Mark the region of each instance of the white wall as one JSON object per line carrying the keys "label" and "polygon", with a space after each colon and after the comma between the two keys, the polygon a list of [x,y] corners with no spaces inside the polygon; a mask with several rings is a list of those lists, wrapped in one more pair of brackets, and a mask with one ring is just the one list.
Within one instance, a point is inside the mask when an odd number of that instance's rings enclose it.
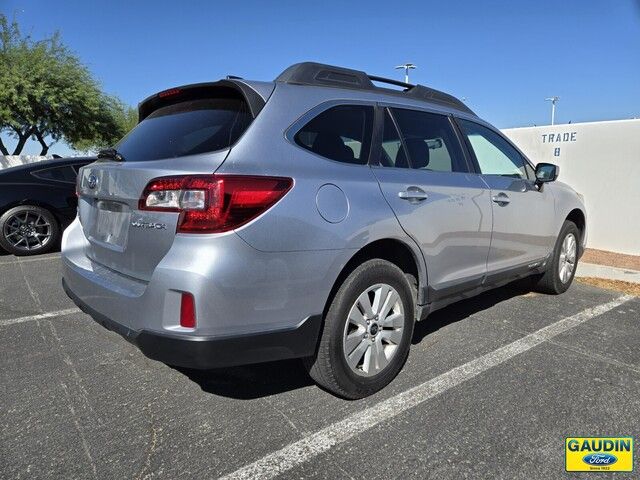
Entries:
{"label": "white wall", "polygon": [[12,155],[8,156],[0,155],[0,169],[7,168],[24,164],[36,162],[53,158],[52,156],[26,155]]}
{"label": "white wall", "polygon": [[584,196],[587,209],[588,233],[588,247],[640,256],[640,119],[626,120],[508,129],[502,131],[535,163],[540,162],[554,163],[560,166],[559,180],[568,184]]}

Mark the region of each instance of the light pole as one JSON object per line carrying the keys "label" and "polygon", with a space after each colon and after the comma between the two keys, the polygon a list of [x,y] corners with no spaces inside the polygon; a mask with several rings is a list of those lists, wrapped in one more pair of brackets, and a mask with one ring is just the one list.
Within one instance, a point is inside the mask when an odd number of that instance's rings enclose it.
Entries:
{"label": "light pole", "polygon": [[406,64],[399,65],[394,68],[397,69],[404,69],[405,73],[405,83],[409,84],[409,70],[418,68],[417,67],[417,66],[411,63],[404,63]]}
{"label": "light pole", "polygon": [[551,119],[551,125],[554,125],[555,121],[555,113],[556,103],[559,101],[560,97],[558,96],[553,96],[545,99],[546,101],[550,101],[552,106]]}

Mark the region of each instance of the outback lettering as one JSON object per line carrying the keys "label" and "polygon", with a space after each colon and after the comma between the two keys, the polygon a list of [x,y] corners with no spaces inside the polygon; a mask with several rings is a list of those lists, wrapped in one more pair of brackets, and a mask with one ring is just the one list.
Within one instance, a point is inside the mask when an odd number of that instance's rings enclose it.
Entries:
{"label": "outback lettering", "polygon": [[135,228],[150,229],[156,229],[158,230],[167,228],[166,224],[162,223],[148,222],[144,222],[140,220],[137,221],[133,222],[132,221],[131,226]]}

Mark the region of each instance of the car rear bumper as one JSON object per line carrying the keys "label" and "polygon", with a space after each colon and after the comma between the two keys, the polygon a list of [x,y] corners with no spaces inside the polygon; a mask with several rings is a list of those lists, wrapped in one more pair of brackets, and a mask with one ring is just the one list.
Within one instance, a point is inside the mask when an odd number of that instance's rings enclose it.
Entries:
{"label": "car rear bumper", "polygon": [[[208,368],[313,355],[321,322],[316,317],[323,311],[328,294],[349,251],[262,252],[251,247],[235,233],[216,235],[177,235],[171,248],[158,264],[148,279],[133,278],[90,259],[90,245],[77,219],[64,233],[62,244],[62,274],[66,290],[76,303],[100,323],[117,332],[136,345],[148,356],[171,364],[201,368]],[[181,295],[186,292],[191,294],[195,300],[196,328],[183,327],[180,323]],[[153,232],[149,232],[151,246]]]}
{"label": "car rear bumper", "polygon": [[89,315],[98,323],[109,330],[114,331],[139,348],[146,357],[176,366],[199,369],[216,368],[311,356],[315,351],[322,318],[318,315],[306,318],[297,327],[275,331],[260,332],[244,335],[219,337],[161,333],[145,330],[135,330],[110,319],[96,311],[78,297],[69,287],[63,278],[62,283],[65,292],[81,310]]}

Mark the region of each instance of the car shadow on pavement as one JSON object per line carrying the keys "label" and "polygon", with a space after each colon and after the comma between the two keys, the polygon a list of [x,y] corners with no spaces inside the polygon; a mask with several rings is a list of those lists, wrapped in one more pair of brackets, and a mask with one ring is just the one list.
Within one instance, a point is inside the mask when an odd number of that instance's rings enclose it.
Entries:
{"label": "car shadow on pavement", "polygon": [[[303,388],[314,384],[299,359],[210,370],[195,370],[176,367],[172,367],[199,385],[204,392],[229,398],[245,400],[254,399]],[[447,325],[457,322],[508,299],[528,293],[532,284],[520,281],[506,286],[451,305],[430,315],[427,320],[417,323],[414,330],[412,344],[418,344],[428,335]]]}
{"label": "car shadow on pavement", "polygon": [[196,370],[173,367],[199,385],[204,392],[231,398],[245,400],[265,397],[313,385],[313,382],[306,372],[301,360],[295,359],[267,363],[208,370]]}
{"label": "car shadow on pavement", "polygon": [[474,314],[490,308],[499,303],[531,292],[532,282],[528,279],[523,279],[496,289],[488,291],[472,298],[457,302],[448,306],[429,315],[425,321],[419,322],[415,325],[412,344],[418,344],[427,336],[443,327],[465,319]]}

